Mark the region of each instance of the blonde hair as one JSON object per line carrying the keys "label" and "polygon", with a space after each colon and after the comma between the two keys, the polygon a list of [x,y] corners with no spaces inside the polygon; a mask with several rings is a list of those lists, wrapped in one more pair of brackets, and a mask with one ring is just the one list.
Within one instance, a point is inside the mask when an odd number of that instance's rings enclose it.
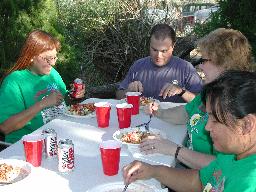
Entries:
{"label": "blonde hair", "polygon": [[213,63],[217,66],[221,66],[226,70],[235,70],[248,71],[253,70],[253,58],[251,50],[252,49],[247,39],[240,31],[231,29],[220,28],[211,32],[207,35],[198,41],[197,45],[198,45],[199,49],[209,57],[206,59],[211,59]]}

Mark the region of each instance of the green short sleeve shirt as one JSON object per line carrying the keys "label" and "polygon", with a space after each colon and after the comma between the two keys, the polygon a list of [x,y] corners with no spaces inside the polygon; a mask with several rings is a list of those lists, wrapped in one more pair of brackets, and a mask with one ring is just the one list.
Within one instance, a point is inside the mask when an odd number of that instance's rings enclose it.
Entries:
{"label": "green short sleeve shirt", "polygon": [[208,116],[206,112],[205,112],[201,109],[203,105],[201,99],[201,94],[198,94],[192,101],[185,106],[185,108],[188,114],[189,118],[189,119],[187,123],[188,134],[189,138],[188,137],[187,147],[192,150],[208,154],[212,154],[214,153],[212,141],[209,134],[205,129],[206,124],[208,119]]}
{"label": "green short sleeve shirt", "polygon": [[207,167],[201,169],[199,173],[202,184],[204,189],[203,192],[211,192],[215,191],[222,192],[222,191],[229,192],[256,192],[256,155],[252,155],[240,160],[236,160],[236,157],[233,155],[229,155],[219,154],[215,160],[210,163]]}
{"label": "green short sleeve shirt", "polygon": [[[49,75],[36,75],[32,73],[28,70],[23,70],[15,71],[8,75],[4,80],[1,86],[0,91],[0,122],[4,121],[10,117],[27,109],[33,105],[54,90],[58,90],[64,95],[66,92],[66,87],[61,77],[58,72],[54,69],[52,69]],[[4,137],[7,142],[13,143],[19,140],[23,135],[28,134],[32,132],[43,125],[42,113],[40,111],[37,115],[22,128],[9,134]]]}

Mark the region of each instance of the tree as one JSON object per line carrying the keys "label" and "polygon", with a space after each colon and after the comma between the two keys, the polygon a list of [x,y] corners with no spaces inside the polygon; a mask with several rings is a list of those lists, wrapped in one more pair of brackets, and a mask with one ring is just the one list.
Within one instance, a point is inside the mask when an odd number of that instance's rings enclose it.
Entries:
{"label": "tree", "polygon": [[207,34],[211,31],[215,29],[220,27],[231,28],[236,29],[240,31],[247,37],[251,44],[253,48],[253,53],[255,57],[256,55],[256,21],[255,23],[256,17],[256,5],[254,1],[248,0],[219,0],[219,3],[218,1],[220,7],[218,11],[212,14],[210,21],[204,24],[200,25],[198,24],[195,28],[194,32],[200,37],[201,37]]}
{"label": "tree", "polygon": [[0,75],[12,65],[14,64],[18,56],[20,50],[25,38],[28,33],[35,29],[41,29],[51,33],[59,39],[63,41],[63,37],[60,32],[61,31],[58,27],[57,22],[57,14],[55,2],[54,0],[3,0],[0,4],[0,29],[1,27],[0,36],[0,69],[1,67]]}

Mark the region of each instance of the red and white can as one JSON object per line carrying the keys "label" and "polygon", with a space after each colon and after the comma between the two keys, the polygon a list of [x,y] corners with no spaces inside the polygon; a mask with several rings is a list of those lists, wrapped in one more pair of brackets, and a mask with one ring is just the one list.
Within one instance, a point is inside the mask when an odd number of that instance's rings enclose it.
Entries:
{"label": "red and white can", "polygon": [[72,97],[76,98],[77,96],[78,91],[83,89],[84,87],[83,81],[81,79],[77,78],[74,80],[73,87]]}
{"label": "red and white can", "polygon": [[74,145],[70,139],[63,139],[65,140],[60,140],[58,144],[58,170],[61,172],[71,172],[74,168]]}
{"label": "red and white can", "polygon": [[42,131],[42,135],[45,137],[44,142],[44,152],[46,157],[48,158],[53,157],[57,155],[57,134],[55,130],[51,128],[47,128],[49,129],[45,129]]}

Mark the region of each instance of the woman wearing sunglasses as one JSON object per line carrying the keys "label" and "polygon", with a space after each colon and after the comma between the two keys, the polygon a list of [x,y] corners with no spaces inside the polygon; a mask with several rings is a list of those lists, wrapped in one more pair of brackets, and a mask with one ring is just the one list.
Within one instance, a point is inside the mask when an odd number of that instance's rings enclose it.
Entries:
{"label": "woman wearing sunglasses", "polygon": [[214,148],[222,153],[217,155],[217,158],[207,166],[201,169],[180,169],[159,165],[152,165],[142,162],[136,161],[124,167],[123,172],[125,183],[128,184],[139,179],[147,179],[154,178],[175,191],[181,191],[226,192],[252,192],[256,191],[256,111],[256,74],[251,72],[235,71],[228,71],[215,80],[205,86],[202,91],[201,95],[201,99],[209,116],[205,129],[209,134],[213,142]]}
{"label": "woman wearing sunglasses", "polygon": [[[209,134],[205,129],[205,127],[208,117],[204,106],[202,105],[201,94],[198,94],[193,100],[184,106],[180,106],[168,109],[160,109],[158,103],[154,103],[153,107],[149,106],[146,113],[152,113],[156,116],[168,122],[176,124],[186,124],[189,137],[185,146],[179,146],[171,141],[154,136],[152,136],[142,142],[140,146],[142,152],[147,154],[156,153],[161,153],[171,155],[190,168],[194,168],[198,169],[207,165],[215,158],[216,152]],[[236,30],[220,28],[213,31],[203,38],[199,40],[198,45],[200,51],[202,55],[202,62],[199,66],[205,74],[205,85],[216,79],[219,75],[227,70],[234,70],[249,71],[253,66],[253,58],[251,52],[251,47],[246,37],[240,32]]]}

